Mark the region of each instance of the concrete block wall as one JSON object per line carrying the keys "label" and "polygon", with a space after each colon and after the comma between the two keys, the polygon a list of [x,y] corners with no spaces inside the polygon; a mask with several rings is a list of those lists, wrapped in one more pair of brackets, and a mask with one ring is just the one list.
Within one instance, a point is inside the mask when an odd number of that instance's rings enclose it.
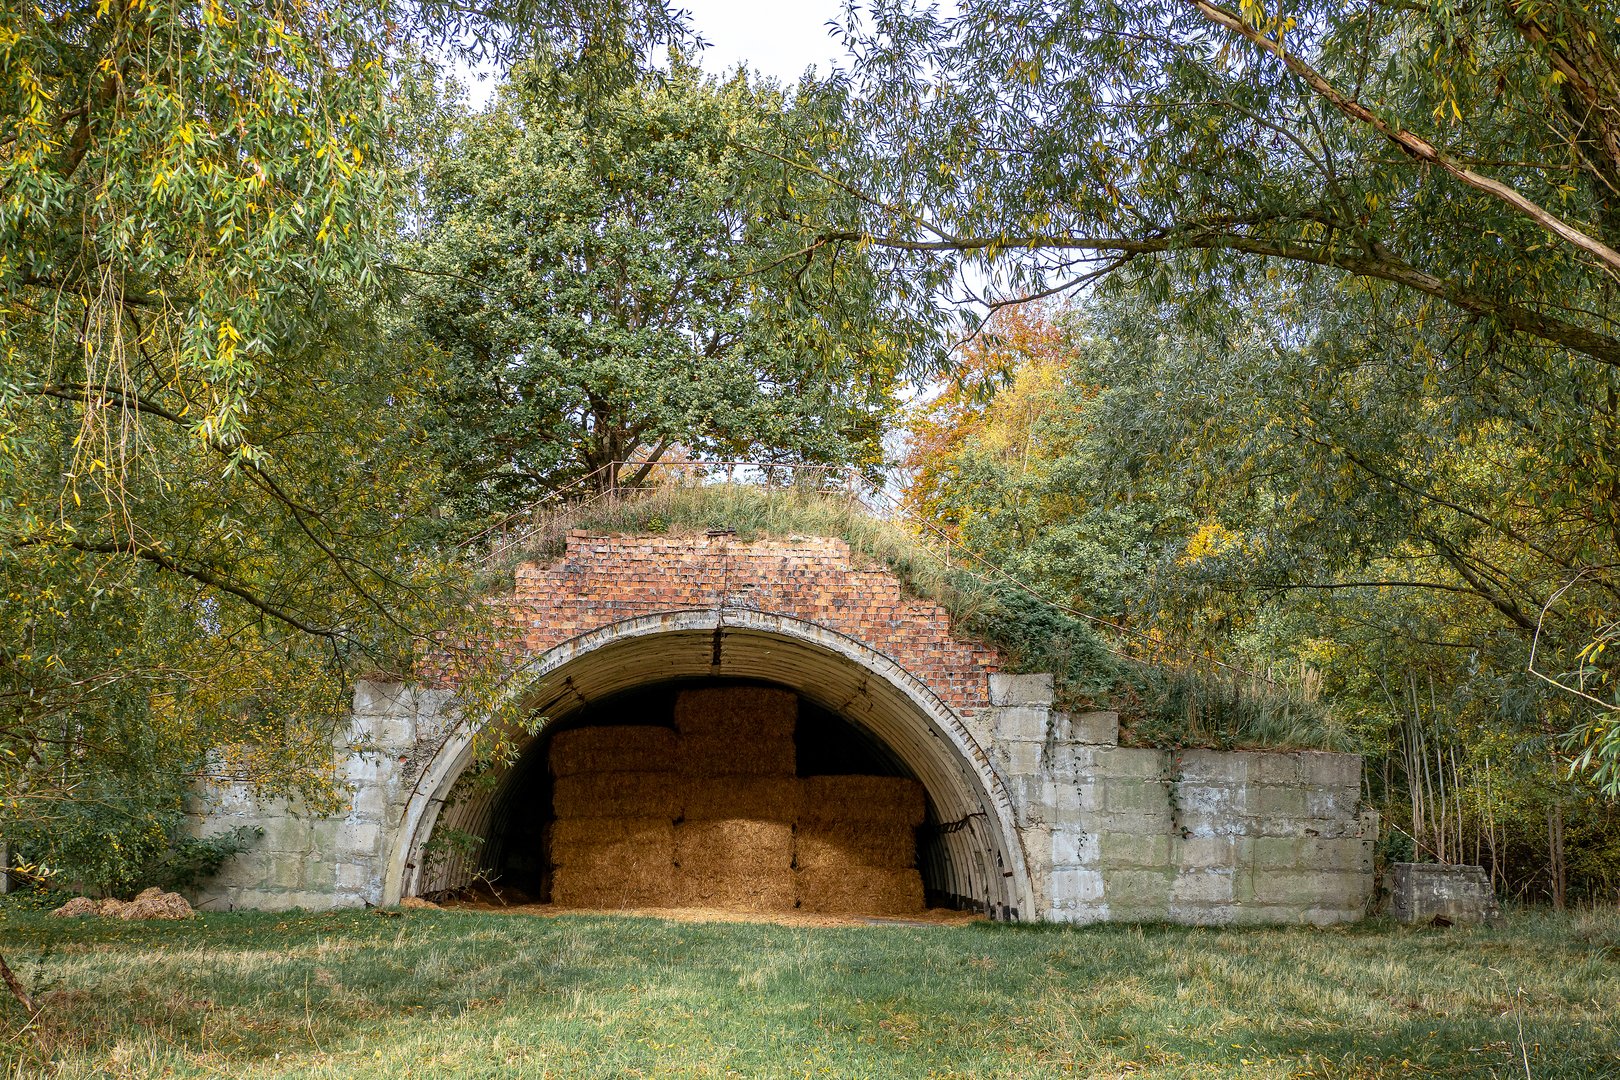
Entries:
{"label": "concrete block wall", "polygon": [[1118,717],[1114,712],[1063,713],[1053,710],[1050,677],[992,675],[985,727],[991,734],[990,754],[1011,794],[1036,896],[1037,917],[1053,921],[1167,921],[1201,924],[1298,922],[1327,924],[1363,918],[1372,896],[1376,814],[1360,812],[1361,762],[1357,755],[1320,752],[1166,751],[1118,747]]}
{"label": "concrete block wall", "polygon": [[333,752],[339,780],[348,794],[347,806],[335,815],[313,815],[297,802],[256,797],[245,783],[210,785],[199,792],[192,812],[197,835],[218,834],[245,825],[263,830],[248,850],[228,860],[219,873],[191,898],[201,910],[252,910],[323,909],[380,904],[388,860],[417,777],[453,721],[448,691],[364,681],[357,684],[350,726],[335,734]]}

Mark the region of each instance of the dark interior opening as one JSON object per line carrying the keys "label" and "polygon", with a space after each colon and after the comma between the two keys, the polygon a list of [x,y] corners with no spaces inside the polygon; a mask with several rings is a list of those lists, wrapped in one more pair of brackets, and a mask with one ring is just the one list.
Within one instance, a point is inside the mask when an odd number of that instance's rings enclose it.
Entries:
{"label": "dark interior opening", "polygon": [[[775,685],[764,681],[713,678],[672,680],[636,688],[582,705],[566,715],[556,717],[535,737],[505,777],[496,796],[481,859],[482,867],[492,871],[496,887],[519,901],[549,902],[551,898],[550,831],[552,820],[552,778],[549,767],[551,741],[559,732],[586,727],[625,725],[673,727],[676,696],[683,690],[720,686]],[[889,747],[859,724],[799,695],[794,744],[796,773],[799,777],[822,775],[859,775],[915,778]],[[937,820],[930,798],[923,836]],[[926,869],[924,883],[932,903],[941,895],[927,879]]]}

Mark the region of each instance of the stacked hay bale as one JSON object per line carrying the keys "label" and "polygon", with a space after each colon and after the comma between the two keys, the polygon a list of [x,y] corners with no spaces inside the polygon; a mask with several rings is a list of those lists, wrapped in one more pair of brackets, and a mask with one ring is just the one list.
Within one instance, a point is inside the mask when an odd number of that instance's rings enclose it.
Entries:
{"label": "stacked hay bale", "polygon": [[791,910],[796,903],[793,870],[793,825],[799,806],[794,737],[798,699],[792,692],[760,687],[722,687],[681,692],[675,703],[675,723],[680,735],[678,757],[683,790],[684,817],[675,830],[675,899],[682,905],[749,911]]}
{"label": "stacked hay bale", "polygon": [[797,823],[795,860],[798,904],[802,910],[830,914],[908,915],[925,910],[921,876],[915,866],[915,830],[924,821],[925,803],[922,785],[910,779],[866,776],[817,776],[802,780],[803,806]]}
{"label": "stacked hay bale", "polygon": [[551,846],[553,903],[572,907],[616,908],[670,905],[674,885],[674,822],[680,813],[681,793],[675,769],[676,735],[666,727],[616,726],[560,732],[553,740],[551,751],[554,819]]}
{"label": "stacked hay bale", "polygon": [[923,887],[916,867],[915,830],[924,821],[924,789],[912,779],[868,776],[796,777],[797,695],[766,687],[726,686],[682,691],[674,704],[675,732],[663,727],[609,726],[561,732],[553,738],[552,901],[562,906],[591,908],[686,906],[758,912],[802,910],[826,914],[907,915],[924,910]]}

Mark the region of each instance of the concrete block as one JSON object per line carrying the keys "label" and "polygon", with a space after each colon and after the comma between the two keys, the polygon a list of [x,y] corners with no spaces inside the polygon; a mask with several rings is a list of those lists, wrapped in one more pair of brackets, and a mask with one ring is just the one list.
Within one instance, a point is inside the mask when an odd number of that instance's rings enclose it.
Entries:
{"label": "concrete block", "polygon": [[1062,868],[1053,870],[1051,875],[1052,889],[1051,894],[1053,907],[1071,908],[1078,904],[1095,902],[1103,898],[1105,887],[1104,875],[1097,870],[1082,868]]}
{"label": "concrete block", "polygon": [[1291,822],[1307,816],[1307,791],[1299,785],[1269,784],[1248,789],[1248,813],[1261,827],[1259,831],[1263,833],[1270,831],[1264,827],[1267,823],[1274,825],[1284,821]]}
{"label": "concrete block", "polygon": [[1051,786],[1051,805],[1055,814],[1054,823],[1078,823],[1080,816],[1094,814],[1101,808],[1103,795],[1100,785],[1088,780],[1054,782]]}
{"label": "concrete block", "polygon": [[1234,871],[1228,870],[1190,870],[1175,874],[1171,883],[1170,902],[1172,906],[1190,904],[1215,904],[1230,905],[1234,900]]}
{"label": "concrete block", "polygon": [[275,856],[263,851],[247,851],[226,860],[215,875],[208,882],[209,888],[230,888],[261,887],[270,882],[274,874]]}
{"label": "concrete block", "polygon": [[1375,840],[1380,836],[1380,815],[1376,810],[1366,809],[1358,814],[1356,825],[1356,834],[1364,839]]}
{"label": "concrete block", "polygon": [[1311,787],[1306,789],[1306,809],[1308,816],[1338,823],[1347,823],[1355,819],[1360,799],[1360,788],[1339,787]]}
{"label": "concrete block", "polygon": [[348,744],[370,749],[394,753],[412,748],[416,741],[417,734],[414,718],[409,714],[391,713],[377,716],[358,716],[349,734]]}
{"label": "concrete block", "polygon": [[1294,837],[1277,837],[1261,836],[1253,838],[1250,848],[1251,865],[1260,870],[1291,870],[1301,866],[1301,841]]}
{"label": "concrete block", "polygon": [[1017,674],[993,673],[988,676],[988,693],[992,705],[1039,705],[1050,706],[1054,699],[1054,675],[1045,673],[1033,674]]}
{"label": "concrete block", "polygon": [[1057,820],[1056,806],[1058,786],[1049,778],[1037,775],[1009,775],[1003,779],[1019,825],[1034,826]]}
{"label": "concrete block", "polygon": [[1048,738],[1051,712],[1045,707],[1019,705],[1000,707],[992,709],[994,737],[996,741],[1007,740],[1020,740],[1041,743]]}
{"label": "concrete block", "polygon": [[1004,770],[1013,775],[1035,775],[1043,773],[1043,744],[1039,742],[1005,739],[998,739],[993,745],[993,753]]}
{"label": "concrete block", "polygon": [[335,890],[360,893],[371,888],[377,884],[377,869],[371,862],[347,862],[338,864],[334,877]]}
{"label": "concrete block", "polygon": [[1363,763],[1360,755],[1347,753],[1318,751],[1303,751],[1298,754],[1303,779],[1306,783],[1329,788],[1348,788],[1360,793]]}
{"label": "concrete block", "polygon": [[1248,778],[1250,754],[1209,750],[1190,750],[1182,753],[1174,768],[1182,783],[1229,786],[1244,783]]}
{"label": "concrete block", "polygon": [[1184,839],[1172,837],[1171,852],[1171,864],[1186,870],[1204,869],[1233,868],[1238,865],[1239,845],[1235,836],[1208,836]]}
{"label": "concrete block", "polygon": [[1250,781],[1262,784],[1298,785],[1302,782],[1301,765],[1298,753],[1286,752],[1256,752],[1251,754]]}
{"label": "concrete block", "polygon": [[1117,746],[1119,739],[1119,715],[1116,711],[1107,710],[1076,713],[1053,713],[1053,721],[1058,739],[1082,744],[1111,746]]}
{"label": "concrete block", "polygon": [[350,819],[371,820],[379,820],[386,816],[390,801],[386,787],[378,785],[368,785],[356,789],[352,795]]}
{"label": "concrete block", "polygon": [[1352,908],[1365,903],[1370,876],[1358,873],[1316,872],[1293,870],[1256,870],[1254,876],[1255,899],[1262,905],[1291,907],[1301,911],[1310,908],[1330,907],[1336,909]]}
{"label": "concrete block", "polygon": [[1205,825],[1211,833],[1221,831],[1217,827],[1222,821],[1239,819],[1248,813],[1247,796],[1249,789],[1247,785],[1224,783],[1192,782],[1181,780],[1168,789],[1176,805],[1179,815],[1188,826]]}
{"label": "concrete block", "polygon": [[1171,865],[1171,837],[1166,834],[1150,835],[1116,832],[1104,832],[1099,835],[1098,863],[1107,869],[1120,868],[1152,868],[1158,870],[1167,870]]}
{"label": "concrete block", "polygon": [[304,882],[304,860],[297,858],[277,858],[272,861],[270,873],[265,883],[265,890],[271,892],[294,891],[302,887]]}
{"label": "concrete block", "polygon": [[303,862],[300,886],[305,890],[312,890],[324,893],[330,891],[336,880],[336,864],[327,858],[310,858]]}
{"label": "concrete block", "polygon": [[1163,813],[1168,817],[1170,810],[1170,801],[1166,784],[1156,778],[1136,779],[1125,779],[1111,778],[1103,784],[1103,809],[1109,812]]}
{"label": "concrete block", "polygon": [[1059,741],[1048,741],[1044,746],[1043,771],[1057,781],[1072,783],[1077,780],[1089,781],[1095,773],[1094,756],[1090,747]]}
{"label": "concrete block", "polygon": [[1427,923],[1439,918],[1462,924],[1500,922],[1500,908],[1489,878],[1482,867],[1469,865],[1394,863],[1389,876],[1390,910],[1397,921],[1408,924]]}
{"label": "concrete block", "polygon": [[414,711],[416,704],[410,687],[402,683],[368,680],[360,680],[356,682],[353,700],[353,712],[359,716],[375,716],[391,713],[409,713]]}
{"label": "concrete block", "polygon": [[351,820],[345,824],[340,836],[340,852],[347,855],[358,855],[374,856],[380,854],[382,834],[381,826],[374,822]]}
{"label": "concrete block", "polygon": [[1373,869],[1374,843],[1355,836],[1331,839],[1307,838],[1299,841],[1299,865],[1302,869],[1343,872],[1371,873]]}
{"label": "concrete block", "polygon": [[1170,836],[1172,827],[1170,815],[1167,808],[1154,812],[1104,811],[1091,816],[1089,826],[1099,832],[1109,832],[1139,835],[1157,835]]}
{"label": "concrete block", "polygon": [[1052,866],[1058,867],[1091,866],[1097,864],[1101,857],[1100,834],[1062,828],[1051,830],[1049,835]]}
{"label": "concrete block", "polygon": [[1096,774],[1100,777],[1127,779],[1158,779],[1169,774],[1167,767],[1168,761],[1163,752],[1154,749],[1113,747],[1115,748],[1100,748],[1094,752],[1093,764]]}
{"label": "concrete block", "polygon": [[1108,902],[1112,916],[1129,911],[1128,919],[1162,918],[1167,913],[1172,874],[1167,870],[1117,869],[1103,871],[1103,898]]}
{"label": "concrete block", "polygon": [[303,856],[311,850],[313,843],[313,830],[309,823],[295,818],[283,817],[270,817],[262,820],[261,827],[264,831],[258,846],[263,850],[275,855]]}

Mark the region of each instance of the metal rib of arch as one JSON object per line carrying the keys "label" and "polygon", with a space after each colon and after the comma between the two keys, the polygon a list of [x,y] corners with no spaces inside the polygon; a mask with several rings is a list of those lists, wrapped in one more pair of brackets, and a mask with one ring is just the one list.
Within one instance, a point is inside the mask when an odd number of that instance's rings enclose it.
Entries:
{"label": "metal rib of arch", "polygon": [[[810,622],[758,611],[705,609],[664,613],[611,624],[561,644],[532,661],[521,678],[523,704],[529,711],[557,720],[585,704],[637,686],[698,675],[768,680],[789,687],[820,705],[856,721],[881,740],[927,788],[932,814],[940,827],[931,830],[921,853],[925,878],[934,887],[1002,914],[1030,911],[1030,886],[1009,800],[986,755],[954,711],[918,679],[888,657],[844,635]],[[386,900],[449,882],[442,867],[435,882],[423,876],[421,850],[435,828],[448,826],[479,835],[499,801],[499,790],[444,808],[447,797],[472,758],[470,732],[451,739],[432,763],[407,808],[400,841],[391,861]]]}

